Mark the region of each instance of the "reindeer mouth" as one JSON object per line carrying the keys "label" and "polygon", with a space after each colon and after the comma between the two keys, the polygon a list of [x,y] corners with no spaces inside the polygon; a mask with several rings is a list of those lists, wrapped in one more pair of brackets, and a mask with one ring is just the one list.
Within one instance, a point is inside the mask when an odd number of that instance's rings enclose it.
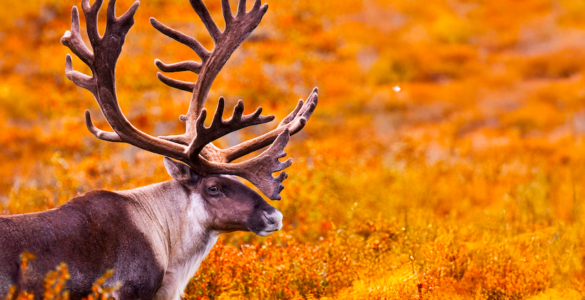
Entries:
{"label": "reindeer mouth", "polygon": [[278,229],[274,229],[276,230],[265,230],[258,232],[256,232],[257,235],[265,237],[266,236],[270,235],[276,231],[278,231]]}

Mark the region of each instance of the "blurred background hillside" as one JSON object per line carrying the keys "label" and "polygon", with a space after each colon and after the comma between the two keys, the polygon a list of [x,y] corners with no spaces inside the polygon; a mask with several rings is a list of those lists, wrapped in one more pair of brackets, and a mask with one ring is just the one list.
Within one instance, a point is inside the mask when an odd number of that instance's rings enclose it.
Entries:
{"label": "blurred background hillside", "polygon": [[[294,158],[281,202],[272,202],[286,216],[283,232],[267,239],[236,232],[221,239],[192,281],[185,296],[189,299],[311,299],[315,298],[356,299],[579,299],[585,296],[585,206],[585,2],[573,0],[465,1],[376,0],[312,1],[266,0],[270,7],[261,24],[229,60],[212,87],[207,107],[214,112],[219,96],[225,96],[229,108],[242,98],[249,112],[260,106],[281,119],[317,85],[320,90],[319,106],[304,130],[292,138],[286,151]],[[126,189],[170,179],[163,167],[161,157],[124,145],[104,142],[93,137],[84,126],[83,111],[89,107],[99,128],[108,128],[91,94],[68,81],[64,74],[66,49],[58,40],[70,26],[70,9],[81,2],[69,0],[1,1],[0,7],[0,213],[11,214],[47,210],[91,189]],[[155,57],[167,63],[197,58],[190,49],[158,33],[147,21],[152,15],[165,24],[195,37],[210,49],[214,44],[187,0],[143,0],[136,16],[117,67],[117,89],[122,109],[133,124],[151,135],[177,134],[185,129],[177,117],[186,112],[191,94],[169,88],[156,79]],[[276,122],[235,133],[219,141],[221,146],[229,146],[272,129]],[[223,27],[220,0],[205,0],[217,23]],[[118,0],[117,11],[122,13],[132,4],[131,0]],[[90,72],[81,61],[73,58],[76,70]],[[195,80],[188,74],[178,74],[172,78]],[[105,10],[99,23],[104,29]]]}

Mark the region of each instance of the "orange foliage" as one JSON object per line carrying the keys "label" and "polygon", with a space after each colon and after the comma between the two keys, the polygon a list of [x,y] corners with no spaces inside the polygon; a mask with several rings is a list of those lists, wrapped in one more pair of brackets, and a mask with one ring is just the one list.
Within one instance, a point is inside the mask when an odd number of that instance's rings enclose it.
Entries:
{"label": "orange foliage", "polygon": [[[285,215],[283,232],[264,239],[248,233],[232,233],[220,239],[189,284],[185,299],[581,299],[585,294],[585,210],[585,78],[585,5],[580,1],[504,1],[266,0],[271,8],[258,28],[232,57],[212,87],[208,107],[215,106],[220,95],[226,96],[228,107],[242,97],[249,110],[259,105],[281,118],[316,85],[320,88],[320,105],[304,131],[293,138],[287,151],[295,158],[281,203],[272,203]],[[70,6],[81,4],[76,0],[36,0],[0,2],[0,124],[0,212],[8,215],[49,209],[92,189],[123,190],[169,179],[160,158],[128,146],[98,141],[84,128],[83,109],[98,110],[91,95],[65,80],[64,59],[67,50],[58,40],[69,27]],[[122,54],[117,72],[120,105],[128,118],[142,130],[157,136],[184,131],[177,117],[187,110],[189,95],[157,83],[154,57],[169,62],[195,58],[189,49],[157,33],[147,22],[150,15],[196,37],[209,47],[212,41],[186,0],[153,0],[142,3]],[[60,266],[46,278],[52,299],[66,299],[63,283],[67,276],[66,266]],[[262,126],[231,135],[219,142],[225,147],[271,128]],[[220,1],[206,0],[214,18],[221,24]],[[119,0],[120,11],[130,6],[131,0]],[[103,119],[96,118],[97,127],[108,128]]]}

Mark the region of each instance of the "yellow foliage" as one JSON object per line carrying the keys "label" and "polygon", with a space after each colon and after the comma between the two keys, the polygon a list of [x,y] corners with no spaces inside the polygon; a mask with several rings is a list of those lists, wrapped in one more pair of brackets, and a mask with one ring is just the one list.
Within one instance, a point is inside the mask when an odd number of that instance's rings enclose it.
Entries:
{"label": "yellow foliage", "polygon": [[109,269],[92,285],[91,291],[92,289],[92,294],[88,295],[87,300],[102,300],[115,299],[113,296],[116,291],[120,289],[122,283],[119,281],[114,284],[115,285],[105,286],[106,281],[113,276],[114,270]]}
{"label": "yellow foliage", "polygon": [[69,300],[69,293],[66,289],[66,282],[70,277],[65,263],[61,263],[56,270],[48,273],[45,278],[43,299],[48,300]]}
{"label": "yellow foliage", "polygon": [[[241,98],[251,112],[258,104],[281,119],[316,85],[320,88],[320,105],[302,133],[293,137],[287,151],[294,159],[281,202],[272,202],[285,215],[283,232],[264,238],[241,232],[222,236],[186,289],[184,299],[581,299],[585,294],[585,198],[585,47],[585,12],[583,2],[538,0],[508,1],[266,0],[271,7],[259,27],[232,57],[211,88],[208,109],[212,109],[221,95],[231,107]],[[98,127],[108,128],[91,95],[72,84],[64,76],[65,49],[58,40],[69,27],[70,8],[81,1],[1,1],[0,7],[0,212],[5,215],[51,209],[84,192],[95,189],[122,190],[169,179],[158,156],[123,145],[97,141],[85,128],[82,110],[91,109]],[[177,117],[187,111],[189,94],[170,89],[156,81],[155,57],[167,62],[196,59],[190,49],[154,32],[147,21],[152,16],[200,39],[209,49],[213,43],[186,0],[143,1],[127,39],[116,74],[121,108],[133,124],[153,135],[176,134],[185,129]],[[46,299],[66,299],[67,266],[59,265],[45,280]],[[111,270],[94,285],[90,299],[108,299],[121,285],[106,285]],[[258,135],[272,127],[259,125],[218,141],[220,147]],[[221,2],[205,0],[221,27]],[[7,299],[32,299],[32,295],[12,289]],[[23,253],[23,270],[35,255]],[[121,12],[134,1],[118,0]],[[180,80],[194,80],[187,75],[177,75]]]}

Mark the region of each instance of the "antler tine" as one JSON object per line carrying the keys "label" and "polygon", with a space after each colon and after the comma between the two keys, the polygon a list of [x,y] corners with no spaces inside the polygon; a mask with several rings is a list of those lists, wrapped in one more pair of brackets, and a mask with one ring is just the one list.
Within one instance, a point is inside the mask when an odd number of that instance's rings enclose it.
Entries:
{"label": "antler tine", "polygon": [[80,34],[80,23],[78,10],[76,6],[73,6],[71,14],[71,31],[66,31],[64,35],[61,39],[61,43],[71,49],[73,53],[77,56],[86,64],[90,66],[93,62],[93,54],[87,47],[83,41]]}
{"label": "antler tine", "polygon": [[230,133],[249,126],[261,124],[269,122],[273,120],[274,116],[261,116],[262,108],[260,107],[250,115],[243,115],[244,105],[241,99],[235,107],[232,116],[228,119],[224,121],[222,117],[225,105],[225,101],[223,97],[220,97],[217,108],[210,126],[205,128],[204,124],[207,114],[206,109],[203,109],[196,123],[197,136],[191,143],[188,149],[188,157],[192,159],[196,158],[201,152],[206,145]]}
{"label": "antler tine", "polygon": [[246,0],[240,0],[238,5],[237,16],[240,16],[246,13]]}
{"label": "antler tine", "polygon": [[[115,11],[116,10],[112,11],[112,15],[115,19],[117,23],[121,24],[124,26],[132,26],[134,23],[134,16],[139,6],[139,2],[137,1],[133,3],[133,4],[123,15],[118,18],[115,17]],[[114,4],[116,0],[113,0]],[[116,7],[112,4],[110,4],[110,5]],[[112,0],[110,0],[111,2],[112,3]]]}
{"label": "antler tine", "polygon": [[189,92],[192,92],[195,87],[195,83],[184,81],[182,81],[170,78],[159,72],[157,72],[157,78],[162,82],[167,85],[177,89]]}
{"label": "antler tine", "polygon": [[229,162],[248,154],[261,149],[271,144],[282,131],[287,130],[293,135],[298,132],[304,127],[314,111],[318,102],[318,89],[314,88],[312,92],[304,103],[301,98],[293,111],[279,124],[277,128],[263,135],[247,141],[227,149],[220,150],[224,162]]}
{"label": "antler tine", "polygon": [[208,10],[202,0],[189,0],[189,2],[204,24],[212,38],[215,43],[217,44],[222,34],[221,30],[213,20]]}
{"label": "antler tine", "polygon": [[232,14],[230,5],[229,0],[222,0],[222,11],[224,19],[226,23],[226,27],[231,25],[231,24],[233,20],[233,16]]}
{"label": "antler tine", "polygon": [[84,13],[86,20],[87,33],[92,47],[96,47],[94,43],[96,43],[102,40],[99,34],[98,25],[98,13],[101,8],[103,4],[103,0],[96,0],[93,5],[90,6],[90,0],[82,0],[82,9]]}
{"label": "antler tine", "polygon": [[99,139],[112,142],[124,142],[118,134],[114,132],[109,132],[101,130],[94,126],[92,121],[91,119],[91,115],[89,110],[85,110],[85,115],[86,125],[88,129],[93,135]]}
{"label": "antler tine", "polygon": [[77,71],[73,70],[72,61],[71,55],[67,54],[66,59],[66,77],[73,82],[78,86],[83,88],[89,91],[95,95],[97,91],[96,90],[96,86],[95,82],[92,77]]}
{"label": "antler tine", "polygon": [[161,61],[157,59],[155,59],[155,64],[161,71],[166,72],[173,72],[190,71],[194,73],[199,74],[201,67],[202,67],[200,63],[193,61],[185,61],[172,64],[166,64]]}
{"label": "antler tine", "polygon": [[131,7],[120,17],[116,17],[115,12],[115,5],[117,0],[109,0],[107,11],[107,20],[105,34],[103,35],[107,36],[111,33],[117,34],[121,34],[125,36],[130,29],[134,23],[134,15],[139,5],[139,0],[135,1]]}
{"label": "antler tine", "polygon": [[207,61],[211,53],[204,47],[195,39],[191,37],[169,27],[163,24],[154,18],[151,17],[150,20],[151,25],[160,32],[169,37],[187,46],[193,50],[203,61]]}
{"label": "antler tine", "polygon": [[[151,25],[156,29],[167,36],[189,47],[200,57],[204,64],[209,59],[211,52],[206,49],[195,39],[163,24],[151,16],[150,21]],[[191,71],[197,74],[200,74],[203,64],[192,61],[181,62],[168,65],[161,62],[160,60],[156,59],[155,64],[162,72],[170,72]],[[157,76],[160,81],[169,86],[174,88],[189,92],[193,92],[197,84],[191,82],[175,80],[157,72]]]}
{"label": "antler tine", "polygon": [[269,148],[257,157],[251,159],[241,163],[230,164],[239,168],[239,172],[238,176],[245,178],[254,184],[264,194],[269,198],[273,200],[281,200],[280,193],[284,188],[283,182],[289,175],[282,171],[277,177],[273,177],[272,173],[287,169],[292,163],[292,158],[280,163],[279,158],[284,158],[287,154],[283,151],[289,140],[290,136],[288,129],[286,129],[280,133]]}

